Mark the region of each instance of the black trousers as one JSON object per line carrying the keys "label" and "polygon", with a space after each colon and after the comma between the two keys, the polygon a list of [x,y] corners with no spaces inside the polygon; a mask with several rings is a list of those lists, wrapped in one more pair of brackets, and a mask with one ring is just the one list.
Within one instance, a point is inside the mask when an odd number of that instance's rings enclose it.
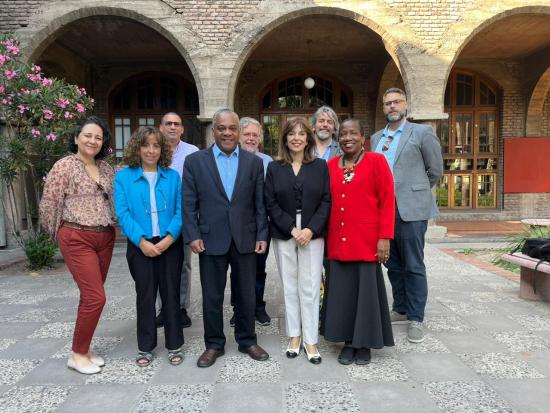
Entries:
{"label": "black trousers", "polygon": [[[155,304],[157,291],[159,291],[163,305],[165,340],[166,349],[173,350],[180,348],[184,343],[183,332],[181,326],[179,301],[180,279],[183,257],[182,241],[180,236],[163,254],[157,257],[147,257],[132,242],[128,241],[126,255],[131,275],[135,282],[137,317],[137,332],[138,350],[148,352],[152,351],[157,346],[157,330],[155,322],[156,314]],[[158,236],[148,240],[156,244],[161,240]]]}
{"label": "black trousers", "polygon": [[255,281],[256,253],[240,254],[232,241],[229,251],[223,255],[208,255],[201,253],[199,257],[200,271],[200,276],[203,298],[203,312],[204,334],[206,349],[214,349],[219,350],[224,349],[226,341],[223,329],[223,310],[224,292],[226,284],[228,267],[230,264],[234,273],[233,290],[235,305],[235,339],[240,346],[247,347],[257,343],[255,331]]}
{"label": "black trousers", "polygon": [[[255,298],[256,300],[255,313],[262,310],[265,310],[266,304],[264,297],[266,278],[267,275],[266,270],[266,263],[269,253],[270,243],[271,239],[268,239],[267,244],[266,250],[265,254],[256,254],[256,267],[255,290]],[[234,284],[234,271],[232,266],[230,275],[231,281],[231,304],[234,308],[235,304],[233,290],[235,289]]]}

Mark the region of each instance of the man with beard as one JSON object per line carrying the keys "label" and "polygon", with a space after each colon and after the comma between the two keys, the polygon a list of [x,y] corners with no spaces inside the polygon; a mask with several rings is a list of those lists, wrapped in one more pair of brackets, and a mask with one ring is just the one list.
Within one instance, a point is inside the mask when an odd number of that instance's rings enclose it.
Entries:
{"label": "man with beard", "polygon": [[373,151],[383,154],[386,158],[394,177],[396,202],[394,239],[390,243],[390,255],[387,263],[388,275],[392,286],[393,302],[391,317],[393,324],[408,324],[407,340],[414,343],[421,343],[425,337],[423,326],[424,312],[427,299],[428,289],[424,259],[424,244],[428,220],[436,216],[438,212],[431,189],[441,178],[443,171],[443,163],[440,143],[431,126],[411,123],[406,120],[407,104],[405,92],[398,88],[390,88],[383,94],[383,110],[388,122],[387,126],[374,134],[371,138],[371,147]]}
{"label": "man with beard", "polygon": [[[172,150],[172,161],[170,168],[176,170],[181,178],[185,159],[188,155],[199,150],[196,146],[185,142],[181,140],[184,132],[184,128],[181,117],[177,114],[173,112],[169,112],[162,117],[159,129],[167,140]],[[191,251],[189,245],[184,245],[184,259],[182,268],[180,292],[180,307],[182,328],[186,328],[191,326],[192,322],[187,313],[187,308],[189,307],[191,282]],[[160,309],[159,314],[156,319],[156,323],[157,327],[162,326],[164,321],[162,312],[160,296],[157,292],[157,304]]]}
{"label": "man with beard", "polygon": [[321,106],[314,114],[311,119],[311,124],[314,130],[314,135],[316,144],[315,151],[316,157],[323,159],[326,161],[341,153],[338,143],[336,139],[339,123],[337,114],[335,113],[333,109],[327,106]]}

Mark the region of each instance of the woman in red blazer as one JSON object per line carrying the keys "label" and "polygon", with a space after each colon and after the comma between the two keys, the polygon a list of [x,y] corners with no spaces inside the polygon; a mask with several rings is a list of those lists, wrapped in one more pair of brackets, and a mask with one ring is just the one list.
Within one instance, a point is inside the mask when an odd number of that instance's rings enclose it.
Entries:
{"label": "woman in red blazer", "polygon": [[381,264],[389,258],[389,240],[393,238],[395,205],[393,178],[385,157],[377,153],[364,151],[364,132],[361,123],[355,119],[347,119],[339,127],[339,142],[343,155],[332,159],[328,163],[332,204],[328,227],[327,252],[330,263],[330,283],[327,294],[325,338],[330,341],[346,343],[337,360],[342,364],[366,364],[370,362],[370,349],[394,345],[388,305]]}

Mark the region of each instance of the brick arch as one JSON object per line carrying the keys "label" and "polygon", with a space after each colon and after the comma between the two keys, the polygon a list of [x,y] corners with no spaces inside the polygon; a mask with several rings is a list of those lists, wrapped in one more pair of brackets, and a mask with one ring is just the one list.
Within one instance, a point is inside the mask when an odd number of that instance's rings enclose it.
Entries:
{"label": "brick arch", "polygon": [[99,1],[87,1],[83,7],[62,4],[48,3],[42,6],[31,20],[28,27],[18,31],[24,50],[24,59],[28,62],[32,62],[38,58],[55,39],[65,26],[81,19],[94,16],[108,16],[123,17],[140,23],[157,32],[175,47],[182,57],[191,71],[199,97],[199,104],[202,112],[203,106],[203,89],[199,73],[189,51],[197,48],[203,43],[200,35],[193,30],[184,26],[185,22],[177,18],[172,24],[168,24],[165,18],[161,24],[157,19],[173,15],[174,11],[170,6],[159,0],[157,5],[134,3],[130,6],[105,6],[105,2]]}
{"label": "brick arch", "polygon": [[383,113],[382,106],[382,96],[384,92],[388,89],[392,87],[398,87],[404,90],[404,83],[400,73],[399,69],[393,61],[389,61],[386,66],[383,73],[380,81],[378,94],[376,103],[375,124],[375,130],[379,130],[385,126],[387,121]]}
{"label": "brick arch", "polygon": [[410,86],[409,78],[413,78],[409,72],[411,67],[405,53],[397,39],[399,38],[416,39],[416,35],[407,28],[400,26],[392,26],[394,35],[390,34],[381,24],[361,14],[345,9],[333,7],[307,7],[278,16],[272,20],[270,15],[262,15],[260,10],[256,16],[258,20],[264,20],[253,33],[246,30],[235,30],[235,34],[241,32],[242,34],[235,36],[227,48],[238,53],[238,57],[229,77],[227,101],[234,102],[236,88],[241,71],[256,47],[278,27],[293,20],[312,15],[336,15],[356,22],[379,35],[388,53],[397,66],[401,68],[406,89],[408,93]]}
{"label": "brick arch", "polygon": [[529,101],[527,113],[526,126],[526,136],[542,136],[542,121],[544,104],[550,88],[550,66],[541,76],[537,82]]}

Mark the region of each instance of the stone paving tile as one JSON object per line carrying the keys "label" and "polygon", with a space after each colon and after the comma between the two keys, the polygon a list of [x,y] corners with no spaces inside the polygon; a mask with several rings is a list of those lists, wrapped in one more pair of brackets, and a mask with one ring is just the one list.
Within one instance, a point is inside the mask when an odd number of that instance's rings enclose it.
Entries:
{"label": "stone paving tile", "polygon": [[470,296],[470,300],[474,302],[489,303],[512,302],[518,302],[521,300],[515,295],[506,295],[501,292],[490,292],[486,291],[484,292],[473,292]]}
{"label": "stone paving tile", "polygon": [[504,380],[500,380],[490,379],[486,382],[507,400],[506,401],[515,407],[519,412],[526,413],[548,413],[550,404],[550,379],[524,379]]}
{"label": "stone paving tile", "polygon": [[105,308],[101,316],[101,320],[135,320],[137,316],[136,315],[136,310],[135,306],[133,307],[121,306],[114,304],[115,305],[110,305]]}
{"label": "stone paving tile", "polygon": [[353,364],[345,367],[348,374],[352,381],[385,382],[409,380],[409,373],[402,361],[395,357],[385,357],[372,357],[371,362],[367,365],[360,366]]}
{"label": "stone paving tile", "polygon": [[450,351],[441,341],[429,333],[425,334],[425,340],[420,343],[412,343],[407,340],[407,336],[406,332],[399,332],[394,334],[395,348],[398,353],[406,354],[409,353],[449,353]]}
{"label": "stone paving tile", "polygon": [[524,360],[519,360],[509,354],[499,353],[484,353],[482,354],[458,354],[458,357],[479,375],[486,376],[490,378],[497,379],[535,378],[544,378],[545,376],[529,365]]}
{"label": "stone paving tile", "polygon": [[56,320],[66,313],[66,309],[55,308],[43,309],[39,308],[35,308],[15,315],[4,316],[0,316],[0,322],[11,322],[15,323],[24,322],[51,322]]}
{"label": "stone paving tile", "polygon": [[201,384],[184,384],[180,385],[158,385],[150,386],[140,398],[137,406],[134,411],[137,413],[199,413],[206,412],[213,390],[213,385]]}
{"label": "stone paving tile", "polygon": [[345,382],[318,382],[314,383],[306,382],[297,382],[286,385],[284,389],[284,399],[287,412],[293,412],[297,413],[306,412],[320,412],[335,413],[348,412],[361,412],[350,384]]}
{"label": "stone paving tile", "polygon": [[185,355],[195,356],[199,356],[205,351],[206,347],[205,348],[204,338],[201,336],[193,336],[185,335],[184,343],[183,348]]}
{"label": "stone paving tile", "polygon": [[440,316],[435,315],[433,316],[428,316],[424,321],[425,326],[430,330],[436,332],[467,332],[477,330],[474,326],[466,323],[463,319],[456,315]]}
{"label": "stone paving tile", "polygon": [[550,330],[550,316],[541,315],[523,314],[514,314],[506,316],[515,321],[524,327],[529,330],[534,331]]}
{"label": "stone paving tile", "polygon": [[6,359],[0,359],[0,384],[5,385],[9,385],[17,383],[20,380],[26,375],[41,362],[37,360],[28,360]]}
{"label": "stone paving tile", "polygon": [[230,356],[222,358],[224,364],[218,375],[217,382],[236,383],[240,383],[274,382],[278,382],[281,378],[281,367],[280,362],[276,358],[272,357],[265,361],[256,361],[245,355],[240,356]]}
{"label": "stone paving tile", "polygon": [[5,350],[9,348],[11,345],[17,342],[17,340],[13,339],[0,339],[0,352]]}
{"label": "stone paving tile", "polygon": [[34,338],[69,338],[73,336],[74,326],[74,322],[56,322],[52,323],[49,323],[43,326],[27,337],[31,339]]}
{"label": "stone paving tile", "polygon": [[443,382],[434,382],[422,384],[425,390],[435,402],[441,410],[450,413],[459,413],[470,412],[489,413],[512,412],[516,411],[490,387],[479,381],[447,381]]}
{"label": "stone paving tile", "polygon": [[550,349],[550,340],[546,339],[528,331],[520,331],[516,332],[497,332],[493,334],[494,339],[499,342],[502,343],[508,347],[510,351],[514,352],[531,351]]}
{"label": "stone paving tile", "polygon": [[11,297],[7,298],[2,301],[5,304],[13,305],[18,304],[38,304],[50,298],[51,296],[47,294],[18,294]]}
{"label": "stone paving tile", "polygon": [[79,373],[67,367],[67,360],[63,359],[53,359],[49,358],[42,361],[17,384],[22,386],[33,385],[84,385],[85,381],[88,376]]}
{"label": "stone paving tile", "polygon": [[454,380],[459,380],[461,381],[478,379],[474,372],[454,354],[447,353],[433,354],[419,354],[412,353],[408,354],[400,355],[400,359],[407,370],[410,379],[419,382],[430,382]]}
{"label": "stone paving tile", "polygon": [[32,386],[18,387],[16,386],[9,389],[0,396],[0,406],[2,406],[2,411],[6,413],[34,413],[38,412],[43,413],[53,412],[67,397],[73,389],[71,386]]}
{"label": "stone paving tile", "polygon": [[252,413],[263,412],[267,413],[276,412],[285,412],[283,405],[283,385],[280,383],[237,383],[233,384],[227,383],[217,383],[214,387],[213,395],[207,413]]}
{"label": "stone paving tile", "polygon": [[[107,355],[122,341],[123,337],[93,337],[90,347],[90,350],[94,352],[99,355],[103,356]],[[72,342],[73,341],[69,342],[62,348],[57,352],[50,357],[54,358],[68,358],[72,351]]]}
{"label": "stone paving tile", "polygon": [[443,305],[459,315],[464,316],[482,314],[496,314],[495,310],[484,303],[477,303],[465,302],[450,300],[441,301],[442,305]]}
{"label": "stone paving tile", "polygon": [[55,411],[55,413],[120,413],[131,412],[137,404],[140,397],[145,391],[146,385],[125,385],[107,384],[103,385],[97,384],[87,386],[80,386],[76,390],[71,392],[65,401]]}
{"label": "stone paving tile", "polygon": [[86,384],[105,384],[109,383],[118,384],[146,384],[155,374],[159,367],[159,360],[154,358],[153,362],[147,367],[140,367],[135,364],[135,360],[133,359],[106,359],[106,364],[101,373],[89,376],[86,380]]}

